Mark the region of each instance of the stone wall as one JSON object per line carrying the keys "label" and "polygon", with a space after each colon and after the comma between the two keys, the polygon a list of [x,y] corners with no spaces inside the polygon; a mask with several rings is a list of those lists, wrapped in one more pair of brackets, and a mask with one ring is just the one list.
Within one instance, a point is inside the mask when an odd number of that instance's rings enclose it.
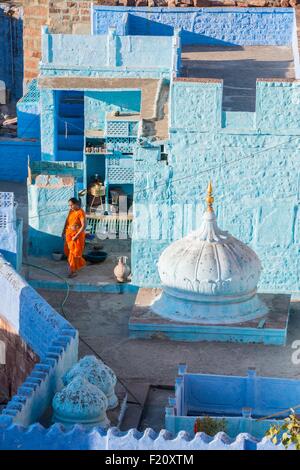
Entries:
{"label": "stone wall", "polygon": [[171,120],[170,139],[164,150],[168,153],[168,166],[165,161],[159,161],[159,148],[141,148],[135,158],[135,229],[132,246],[133,283],[145,286],[159,286],[159,278],[156,263],[161,252],[172,240],[180,238],[200,226],[205,204],[204,200],[207,184],[211,177],[215,188],[215,204],[219,226],[251,246],[261,258],[263,270],[260,285],[263,290],[291,291],[300,289],[299,262],[299,179],[298,156],[300,141],[299,116],[299,104],[300,89],[298,81],[257,81],[256,113],[222,112],[222,82],[202,80],[188,81],[177,79],[171,91]]}

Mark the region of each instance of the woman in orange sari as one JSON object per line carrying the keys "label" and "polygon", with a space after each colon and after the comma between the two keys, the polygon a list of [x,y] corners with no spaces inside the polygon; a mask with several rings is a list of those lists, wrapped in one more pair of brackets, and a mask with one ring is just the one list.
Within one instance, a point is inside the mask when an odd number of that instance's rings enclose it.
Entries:
{"label": "woman in orange sari", "polygon": [[69,273],[68,277],[73,277],[77,275],[77,271],[86,265],[84,258],[82,257],[85,243],[85,236],[86,218],[84,210],[80,208],[80,201],[75,198],[71,198],[69,201],[70,210],[66,220],[62,235],[65,240],[64,251],[68,259],[69,267]]}

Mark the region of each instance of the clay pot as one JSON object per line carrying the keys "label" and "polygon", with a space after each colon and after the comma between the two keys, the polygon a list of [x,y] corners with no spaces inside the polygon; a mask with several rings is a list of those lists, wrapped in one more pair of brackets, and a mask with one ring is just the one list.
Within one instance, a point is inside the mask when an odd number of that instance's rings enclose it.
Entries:
{"label": "clay pot", "polygon": [[126,282],[127,282],[128,278],[129,275],[131,271],[128,265],[127,264],[127,257],[125,256],[123,256],[119,258],[118,263],[114,269],[114,274],[117,279],[117,281],[121,283]]}

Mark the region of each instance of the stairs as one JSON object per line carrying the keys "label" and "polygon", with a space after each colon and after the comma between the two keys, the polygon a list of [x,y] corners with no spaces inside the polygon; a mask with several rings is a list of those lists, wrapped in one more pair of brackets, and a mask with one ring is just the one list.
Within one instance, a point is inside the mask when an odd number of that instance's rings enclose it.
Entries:
{"label": "stairs", "polygon": [[83,161],[84,131],[84,93],[80,91],[62,91],[60,95],[59,106],[58,126],[57,145],[57,161]]}

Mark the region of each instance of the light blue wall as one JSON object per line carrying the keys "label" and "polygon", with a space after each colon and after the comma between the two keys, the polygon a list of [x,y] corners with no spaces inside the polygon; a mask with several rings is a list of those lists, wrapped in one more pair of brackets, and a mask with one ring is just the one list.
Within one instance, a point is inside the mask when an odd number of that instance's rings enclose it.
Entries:
{"label": "light blue wall", "polygon": [[128,90],[115,91],[86,91],[84,103],[85,111],[85,130],[98,129],[104,129],[105,113],[113,111],[132,112],[139,112],[141,105],[141,90]]}
{"label": "light blue wall", "polygon": [[8,90],[9,90],[13,99],[18,99],[22,96],[23,86],[23,21],[21,17],[19,19],[5,15],[3,10],[0,6],[0,36],[1,40],[0,45],[0,80],[4,81]]}
{"label": "light blue wall", "polygon": [[[94,34],[107,34],[108,27],[115,26],[119,34],[128,34],[169,36],[173,34],[173,28],[183,28],[182,36],[183,44],[240,45],[282,45],[291,44],[293,28],[293,10],[282,8],[206,8],[186,8],[182,9],[133,7],[116,7],[94,6],[93,11],[93,28]],[[127,30],[123,25],[127,20]]]}
{"label": "light blue wall", "polygon": [[38,420],[50,405],[55,392],[63,386],[61,376],[77,361],[78,353],[78,332],[62,317],[20,276],[16,272],[10,265],[4,262],[0,255],[0,293],[2,306],[1,313],[9,323],[40,358],[40,363],[36,364],[28,377],[19,389],[17,393],[7,405],[0,416],[0,428],[8,422],[13,422],[27,426]]}
{"label": "light blue wall", "polygon": [[214,186],[215,205],[219,226],[251,246],[261,259],[263,270],[259,287],[265,290],[290,291],[300,289],[299,260],[299,198],[300,184],[299,161],[300,135],[299,118],[299,102],[300,84],[296,82],[257,82],[257,113],[221,113],[222,87],[221,83],[181,82],[175,80],[171,94],[170,139],[166,148],[169,155],[169,164],[157,160],[159,153],[157,148],[139,148],[135,160],[135,228],[132,244],[133,283],[144,286],[158,286],[159,280],[156,263],[162,250],[173,240],[180,238],[199,226],[204,208],[205,191],[210,177]]}
{"label": "light blue wall", "polygon": [[[53,251],[63,251],[63,240],[61,236],[66,217],[68,213],[68,201],[70,197],[77,196],[78,185],[83,182],[83,163],[77,162],[52,162],[42,161],[42,162],[31,162],[31,170],[34,175],[47,175],[42,178],[37,185],[34,176],[28,187],[29,234],[29,253],[41,256],[51,256]],[[72,183],[70,180],[64,185],[64,178],[69,179],[67,178],[72,177]]]}
{"label": "light blue wall", "polygon": [[22,182],[26,181],[28,170],[28,157],[35,162],[41,159],[41,153],[40,142],[31,141],[19,139],[0,139],[0,180]]}

